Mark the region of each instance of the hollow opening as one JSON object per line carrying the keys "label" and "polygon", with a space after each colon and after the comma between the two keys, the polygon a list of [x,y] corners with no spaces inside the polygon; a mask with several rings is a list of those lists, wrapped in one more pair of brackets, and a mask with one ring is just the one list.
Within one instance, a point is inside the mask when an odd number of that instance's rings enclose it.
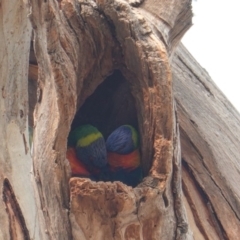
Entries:
{"label": "hollow opening", "polygon": [[72,123],[71,129],[72,130],[78,126],[85,124],[90,124],[96,127],[103,135],[106,140],[110,133],[118,127],[122,125],[127,124],[131,125],[138,130],[138,126],[137,113],[135,105],[135,101],[133,96],[131,92],[130,85],[124,77],[119,70],[115,70],[112,75],[106,78],[103,83],[98,86],[93,94],[87,98],[83,104],[77,112]]}
{"label": "hollow opening", "polygon": [[[115,70],[112,75],[106,78],[96,89],[92,95],[87,98],[77,112],[72,123],[71,132],[83,125],[89,124],[97,128],[102,134],[106,143],[106,147],[108,146],[107,141],[110,134],[119,127],[123,125],[130,125],[138,131],[138,123],[137,112],[135,104],[135,100],[131,92],[131,87],[129,82],[127,81],[119,70]],[[138,147],[127,154],[120,154],[116,157],[114,154],[114,158],[123,162],[124,169],[117,178],[106,178],[106,181],[122,181],[128,185],[135,186],[141,181],[130,182],[124,179],[129,177],[143,179],[138,176],[143,173],[141,168],[141,174],[138,167],[136,167],[137,171],[132,175],[125,174],[126,166],[125,167],[126,159],[129,157],[130,161],[134,158],[128,156],[133,154],[135,159],[138,153],[139,162],[141,162],[139,151],[140,147]],[[112,171],[112,165],[110,164],[109,150],[106,157],[109,165]],[[118,166],[117,169],[123,169],[122,166]],[[122,155],[120,160],[119,160],[118,156]],[[105,180],[100,177],[98,180]],[[137,152],[135,156],[133,151]],[[119,170],[115,169],[117,174]],[[133,135],[130,136],[133,140]],[[78,153],[78,147],[76,147],[77,151]],[[139,139],[137,143],[140,143]]]}
{"label": "hollow opening", "polygon": [[[102,134],[105,141],[112,132],[120,126],[125,125],[132,125],[139,133],[137,113],[135,104],[135,100],[131,92],[131,87],[130,82],[126,80],[120,70],[116,70],[102,82],[89,97],[87,97],[76,113],[71,126],[71,132],[78,127],[87,124],[89,124],[97,128]],[[30,146],[32,140],[34,123],[33,118],[33,113],[37,100],[37,89],[38,67],[32,43],[31,43],[29,63],[29,79],[28,83],[29,105],[29,136]],[[67,152],[67,157],[70,163],[72,169],[71,161]],[[82,175],[72,174],[74,176],[80,176]],[[130,184],[127,185],[137,186],[134,184]]]}

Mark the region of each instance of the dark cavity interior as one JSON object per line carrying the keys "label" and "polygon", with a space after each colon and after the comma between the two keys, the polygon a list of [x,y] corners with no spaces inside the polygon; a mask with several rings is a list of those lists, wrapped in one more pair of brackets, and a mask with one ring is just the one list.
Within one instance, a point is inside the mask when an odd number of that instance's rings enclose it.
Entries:
{"label": "dark cavity interior", "polygon": [[93,94],[87,98],[76,114],[72,124],[72,130],[77,127],[83,124],[90,124],[98,128],[99,131],[103,134],[106,139],[110,133],[118,127],[125,124],[130,124],[138,130],[137,115],[134,98],[131,93],[130,86],[128,82],[123,76],[120,71],[116,70],[113,74],[106,78],[104,82],[98,86]]}

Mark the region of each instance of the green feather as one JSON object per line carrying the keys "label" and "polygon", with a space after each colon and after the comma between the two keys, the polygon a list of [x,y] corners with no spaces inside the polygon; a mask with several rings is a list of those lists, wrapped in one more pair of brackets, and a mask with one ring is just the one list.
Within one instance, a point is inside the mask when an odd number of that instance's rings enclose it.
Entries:
{"label": "green feather", "polygon": [[101,133],[98,130],[98,129],[93,126],[89,124],[87,124],[78,127],[72,131],[70,133],[68,139],[68,146],[76,147],[76,145],[83,146],[87,146],[99,138],[103,137]]}
{"label": "green feather", "polygon": [[132,137],[133,143],[136,149],[137,147],[138,149],[139,143],[139,137],[138,133],[135,128],[130,125],[125,125],[127,126],[131,129],[132,133]]}

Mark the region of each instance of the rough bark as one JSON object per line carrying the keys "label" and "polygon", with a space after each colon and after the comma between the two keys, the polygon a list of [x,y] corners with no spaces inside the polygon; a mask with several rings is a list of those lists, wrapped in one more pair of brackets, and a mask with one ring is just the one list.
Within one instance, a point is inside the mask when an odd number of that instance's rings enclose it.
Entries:
{"label": "rough bark", "polygon": [[[178,214],[183,215],[176,218],[175,209],[174,201],[172,191],[172,170],[174,128],[173,101],[171,79],[171,71],[169,67],[168,53],[174,38],[170,33],[175,26],[175,22],[187,3],[171,2],[175,7],[173,13],[163,15],[165,25],[170,20],[170,25],[158,30],[158,35],[164,29],[168,31],[165,37],[168,44],[162,42],[151,24],[146,21],[141,13],[141,9],[134,9],[126,1],[78,1],[63,1],[57,6],[53,0],[46,3],[32,1],[32,19],[34,31],[35,52],[38,64],[38,86],[40,94],[35,108],[34,143],[33,159],[34,163],[34,172],[37,177],[38,190],[45,223],[49,237],[58,236],[58,240],[72,237],[70,231],[60,232],[64,227],[70,230],[67,210],[69,201],[67,184],[69,177],[66,173],[67,166],[65,156],[67,135],[76,110],[83,107],[85,101],[96,89],[99,84],[116,69],[120,70],[130,90],[135,102],[138,128],[141,134],[141,143],[142,163],[144,167],[146,177],[142,184],[135,189],[124,186],[120,183],[98,183],[76,179],[70,180],[70,219],[74,230],[73,239],[100,239],[104,236],[108,239],[140,239],[171,239],[183,237],[186,233],[186,227],[182,231],[182,222],[184,218],[184,212],[178,209]],[[117,104],[113,107],[113,111],[124,103],[116,99]],[[176,191],[182,192],[178,185],[174,182]],[[53,221],[57,217],[61,222]],[[159,4],[160,10],[165,5]],[[144,4],[143,10],[149,6]],[[116,95],[122,90],[117,90]]]}
{"label": "rough bark", "polygon": [[172,66],[173,72],[173,85],[174,93],[177,105],[180,127],[181,143],[183,166],[183,183],[189,222],[197,239],[238,239],[240,235],[240,191],[239,187],[240,175],[240,166],[239,162],[240,158],[239,142],[240,130],[240,115],[213,82],[207,73],[188,52],[181,44],[178,48],[173,58]]}
{"label": "rough bark", "polygon": [[[191,8],[189,0],[173,1],[133,0],[129,1],[117,0],[75,1],[71,0],[55,1],[42,1],[32,0],[29,7],[24,1],[3,1],[0,9],[2,16],[0,32],[1,42],[0,55],[2,63],[0,67],[2,93],[0,125],[2,130],[0,183],[2,187],[2,201],[0,201],[0,239],[192,239],[237,239],[239,232],[239,191],[237,187],[239,166],[237,160],[239,156],[238,144],[239,126],[239,116],[200,67],[182,47],[178,48],[176,54],[173,53],[182,35],[191,25]],[[87,179],[70,178],[70,169],[66,157],[66,140],[72,125],[93,120],[106,137],[116,126],[125,123],[131,123],[137,127],[141,135],[141,154],[145,178],[135,189],[118,182],[94,182]],[[27,125],[34,129],[32,159],[30,156]],[[179,125],[174,106],[173,89],[175,93],[176,105],[179,117]],[[28,20],[29,15],[33,30],[33,36],[31,40],[31,27]],[[27,66],[29,59],[29,73],[27,86]],[[183,171],[181,176],[181,155],[183,160]],[[16,24],[19,28],[13,33],[8,29],[15,29]],[[183,178],[184,200],[182,196],[182,176]],[[173,72],[174,88],[172,89],[172,70]],[[187,208],[188,220],[184,214]],[[29,114],[27,104],[29,98]]]}
{"label": "rough bark", "polygon": [[28,137],[28,80],[28,64],[30,44],[31,26],[27,17],[29,12],[25,4],[21,1],[1,1],[0,6],[0,77],[1,92],[0,117],[1,140],[0,147],[0,178],[1,190],[0,213],[0,239],[41,239],[39,231],[39,223],[36,200],[34,197],[34,185],[32,181],[33,174]]}

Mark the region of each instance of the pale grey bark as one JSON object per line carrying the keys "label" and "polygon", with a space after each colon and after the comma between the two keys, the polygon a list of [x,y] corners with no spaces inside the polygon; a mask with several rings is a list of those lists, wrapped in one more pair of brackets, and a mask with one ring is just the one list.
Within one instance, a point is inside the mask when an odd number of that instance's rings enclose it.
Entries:
{"label": "pale grey bark", "polygon": [[183,182],[186,199],[194,216],[194,221],[190,224],[197,225],[196,233],[199,238],[201,234],[203,239],[237,239],[240,235],[240,191],[239,187],[240,177],[240,151],[239,147],[240,125],[240,115],[232,105],[213,82],[208,74],[196,61],[181,44],[177,49],[173,59],[172,67],[173,71],[173,85],[174,93],[177,105],[180,127],[181,143],[183,163]]}
{"label": "pale grey bark", "polygon": [[32,163],[28,138],[28,79],[28,64],[31,33],[32,29],[28,17],[29,11],[24,2],[20,1],[1,1],[0,6],[0,84],[1,88],[0,103],[0,130],[1,134],[0,151],[0,181],[1,187],[0,216],[0,239],[41,239],[40,229],[36,199],[34,195],[34,175],[32,169]]}

